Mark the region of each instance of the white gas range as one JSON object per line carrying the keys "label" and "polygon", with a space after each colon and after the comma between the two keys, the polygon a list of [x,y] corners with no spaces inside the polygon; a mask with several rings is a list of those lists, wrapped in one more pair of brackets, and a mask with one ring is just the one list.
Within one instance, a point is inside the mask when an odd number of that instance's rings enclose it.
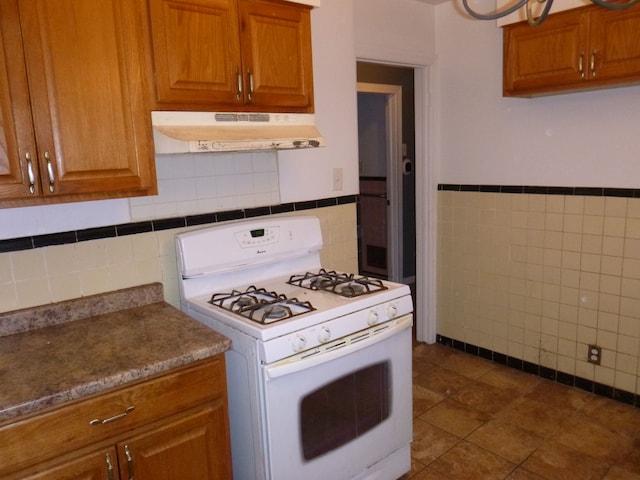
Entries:
{"label": "white gas range", "polygon": [[269,217],[226,224],[179,234],[176,239],[182,309],[196,319],[229,337],[234,348],[226,354],[234,476],[238,479],[307,479],[397,478],[410,469],[411,411],[411,334],[413,303],[407,286],[358,275],[326,270],[319,264],[323,237],[317,217]]}

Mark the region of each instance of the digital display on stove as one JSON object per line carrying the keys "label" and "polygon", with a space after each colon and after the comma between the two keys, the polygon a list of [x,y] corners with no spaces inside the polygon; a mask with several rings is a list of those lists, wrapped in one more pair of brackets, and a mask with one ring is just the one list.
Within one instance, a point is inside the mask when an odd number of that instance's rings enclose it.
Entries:
{"label": "digital display on stove", "polygon": [[259,229],[251,230],[250,233],[252,238],[254,238],[263,237],[265,234],[265,229],[263,228],[264,229]]}

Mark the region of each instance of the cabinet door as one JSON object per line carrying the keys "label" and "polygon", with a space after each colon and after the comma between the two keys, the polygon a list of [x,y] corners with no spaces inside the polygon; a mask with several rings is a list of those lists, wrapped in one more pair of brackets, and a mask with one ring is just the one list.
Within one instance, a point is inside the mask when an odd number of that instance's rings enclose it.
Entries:
{"label": "cabinet door", "polygon": [[239,0],[243,67],[246,89],[246,103],[277,111],[313,112],[313,81],[310,20],[310,7],[262,0]]}
{"label": "cabinet door", "polygon": [[146,54],[145,31],[148,39],[148,22],[141,2],[125,0],[18,0],[32,110],[40,167],[43,192],[44,196],[114,192],[156,192],[155,173],[149,106],[151,88],[149,82],[150,68]]}
{"label": "cabinet door", "polygon": [[46,465],[40,467],[41,471],[32,475],[20,476],[20,480],[117,480],[121,478],[118,474],[117,456],[115,448],[108,448],[95,452],[79,456],[71,460],[50,467]]}
{"label": "cabinet door", "polygon": [[548,17],[542,25],[535,27],[528,26],[527,22],[504,27],[504,67],[503,92],[504,96],[536,94],[575,87],[587,80],[588,58],[589,12],[581,9],[558,13]]}
{"label": "cabinet door", "polygon": [[205,106],[222,105],[234,106],[242,104],[240,68],[241,69],[238,21],[237,0],[150,0],[149,6],[152,23],[152,33],[156,80],[156,97],[159,109],[163,108],[163,104],[178,104],[171,107],[185,108],[189,105]]}
{"label": "cabinet door", "polygon": [[[39,194],[39,184],[34,181],[38,176],[37,158],[28,89],[17,6],[17,0],[0,2],[0,198],[19,198]],[[33,179],[33,193],[30,192],[29,173]],[[26,158],[31,158],[29,165]]]}
{"label": "cabinet door", "polygon": [[221,400],[209,404],[205,407],[187,416],[174,417],[159,427],[131,438],[117,444],[121,476],[138,480],[227,480],[232,478],[229,443],[228,414],[225,401]]}
{"label": "cabinet door", "polygon": [[607,10],[600,8],[593,10],[591,14],[591,36],[589,66],[591,78],[594,82],[617,80],[630,83],[640,81],[640,5],[628,10]]}

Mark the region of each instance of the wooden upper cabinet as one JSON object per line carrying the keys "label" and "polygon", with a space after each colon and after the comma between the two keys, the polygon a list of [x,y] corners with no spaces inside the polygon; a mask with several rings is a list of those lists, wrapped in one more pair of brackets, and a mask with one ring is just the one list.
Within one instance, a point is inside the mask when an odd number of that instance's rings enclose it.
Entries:
{"label": "wooden upper cabinet", "polygon": [[640,5],[626,10],[609,10],[596,6],[590,6],[569,10],[551,15],[539,27],[531,27],[525,22],[504,27],[504,52],[503,95],[508,96],[525,96],[546,95],[563,92],[627,85],[640,82]]}
{"label": "wooden upper cabinet", "polygon": [[154,108],[158,110],[247,111],[287,112],[304,113],[313,111],[313,81],[310,18],[310,7],[276,0],[150,0],[154,61],[156,77],[156,104]]}
{"label": "wooden upper cabinet", "polygon": [[[580,52],[585,49],[588,38],[588,13],[571,11],[549,16],[540,26],[532,27],[527,22],[504,27],[504,95],[513,95],[545,92],[581,81],[580,66]],[[582,53],[583,69],[585,60]]]}
{"label": "wooden upper cabinet", "polygon": [[0,153],[0,170],[0,200],[41,198],[30,204],[151,194],[157,193],[150,117],[150,65],[144,53],[148,44],[146,13],[139,3],[126,0],[95,1],[91,0],[6,0],[0,6],[0,24],[3,52],[0,56],[0,101],[4,130],[1,139],[4,148]]}
{"label": "wooden upper cabinet", "polygon": [[601,8],[592,12],[591,17],[591,39],[589,54],[593,56],[594,69],[590,76],[591,80],[604,82],[609,80],[620,81],[624,83],[640,82],[640,4],[638,6],[630,10],[614,11]]}
{"label": "wooden upper cabinet", "polygon": [[239,101],[240,49],[237,0],[149,0],[153,42],[153,52],[156,80],[156,99],[159,104],[187,104],[204,106],[211,104],[235,105]]}
{"label": "wooden upper cabinet", "polygon": [[[22,45],[22,40],[17,7],[18,0],[0,2],[0,199],[28,197],[32,196],[29,190],[29,174],[35,183],[39,177],[30,101]],[[33,187],[34,195],[40,188],[39,181]],[[26,158],[32,159],[29,163]]]}
{"label": "wooden upper cabinet", "polygon": [[302,109],[313,109],[313,81],[310,18],[309,8],[299,5],[284,4],[263,0],[240,0],[241,37],[243,69],[247,86],[245,93],[247,103],[273,107],[298,107]]}

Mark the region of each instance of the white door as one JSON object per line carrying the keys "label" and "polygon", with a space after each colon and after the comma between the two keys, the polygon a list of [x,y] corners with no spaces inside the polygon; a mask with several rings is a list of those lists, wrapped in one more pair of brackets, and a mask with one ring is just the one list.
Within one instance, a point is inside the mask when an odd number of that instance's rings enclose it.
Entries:
{"label": "white door", "polygon": [[403,230],[402,226],[403,204],[403,194],[402,171],[403,166],[402,143],[402,86],[396,85],[358,83],[360,204],[359,250],[361,273],[378,275],[393,281],[403,282]]}

